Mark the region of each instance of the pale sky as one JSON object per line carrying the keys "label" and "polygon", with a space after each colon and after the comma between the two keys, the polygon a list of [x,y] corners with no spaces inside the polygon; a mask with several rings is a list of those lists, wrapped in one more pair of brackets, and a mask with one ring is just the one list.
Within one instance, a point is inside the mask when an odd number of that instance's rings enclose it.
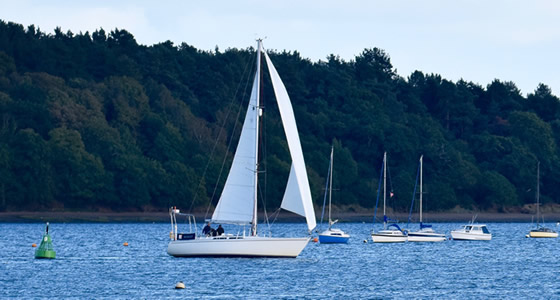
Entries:
{"label": "pale sky", "polygon": [[444,78],[455,82],[460,79],[477,83],[485,87],[495,79],[514,82],[524,95],[533,92],[539,83],[547,84],[555,95],[560,95],[560,0],[470,0],[392,0],[388,1],[366,0],[345,1],[337,0],[281,0],[275,1],[253,0],[160,1],[118,0],[76,1],[0,0],[0,19],[27,25],[34,24],[44,32],[52,34],[58,25],[65,32],[69,30],[75,33],[93,31],[102,27],[107,32],[116,28],[125,29],[133,34],[140,44],[149,45],[170,40],[177,45],[183,42],[202,50],[212,50],[217,46],[221,49],[254,47],[256,37],[265,37],[264,46],[268,49],[295,51],[315,62],[333,54],[347,61],[352,60],[366,48],[377,47],[386,50],[399,75],[406,78],[415,70],[439,74]]}

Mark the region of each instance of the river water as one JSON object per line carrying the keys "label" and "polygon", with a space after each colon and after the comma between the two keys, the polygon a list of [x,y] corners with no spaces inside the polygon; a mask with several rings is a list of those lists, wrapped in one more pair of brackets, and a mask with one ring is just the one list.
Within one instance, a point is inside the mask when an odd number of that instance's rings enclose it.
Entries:
{"label": "river water", "polygon": [[[351,234],[350,242],[345,245],[309,243],[299,257],[294,259],[248,258],[175,258],[167,255],[166,250],[171,225],[162,223],[149,224],[143,223],[106,224],[92,223],[54,223],[49,227],[57,257],[53,260],[35,260],[33,243],[39,244],[45,224],[32,223],[26,224],[0,223],[0,298],[78,298],[82,299],[101,298],[168,298],[261,299],[265,298],[306,299],[437,298],[453,299],[514,298],[560,298],[560,239],[530,239],[525,237],[532,225],[524,223],[488,223],[489,228],[494,235],[492,241],[484,242],[447,241],[438,243],[420,243],[384,244],[364,243],[373,225],[365,223],[342,223],[337,226]],[[275,236],[305,236],[305,224],[274,224],[272,229]],[[434,230],[446,233],[461,226],[457,223],[435,223]],[[174,285],[181,280],[187,285],[185,290],[175,290]]]}

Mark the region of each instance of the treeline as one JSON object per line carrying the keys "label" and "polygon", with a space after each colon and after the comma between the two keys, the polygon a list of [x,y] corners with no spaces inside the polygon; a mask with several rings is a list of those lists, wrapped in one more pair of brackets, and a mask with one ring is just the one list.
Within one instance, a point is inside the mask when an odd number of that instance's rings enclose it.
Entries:
{"label": "treeline", "polygon": [[[56,28],[53,34],[47,34],[34,27],[0,21],[0,210],[165,210],[169,205],[204,210],[219,197],[237,140],[248,95],[246,81],[252,77],[255,54],[254,48],[201,51],[185,43],[177,46],[168,41],[150,46],[139,45],[131,33],[119,29],[76,34]],[[396,74],[388,54],[377,48],[366,49],[350,62],[331,54],[325,61],[312,62],[295,52],[269,52],[292,98],[315,203],[321,205],[331,143],[335,145],[334,200],[339,205],[374,207],[383,152],[387,150],[394,209],[404,211],[408,209],[414,188],[418,158],[424,154],[424,192],[428,210],[446,210],[458,207],[501,211],[535,202],[537,160],[541,162],[541,200],[560,204],[560,100],[542,83],[525,98],[514,83],[496,80],[485,87],[466,81],[451,82],[438,75],[417,71],[404,78]],[[264,89],[265,113],[263,128],[269,133],[262,148],[264,156],[261,195],[265,196],[264,206],[278,208],[290,166],[289,156],[270,89]]]}

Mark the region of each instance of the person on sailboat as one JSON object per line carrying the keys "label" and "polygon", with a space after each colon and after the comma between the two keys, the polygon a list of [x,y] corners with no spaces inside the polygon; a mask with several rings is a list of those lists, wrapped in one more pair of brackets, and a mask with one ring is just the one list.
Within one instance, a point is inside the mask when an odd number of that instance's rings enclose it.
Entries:
{"label": "person on sailboat", "polygon": [[202,233],[203,235],[210,236],[211,234],[214,230],[211,226],[210,224],[212,223],[208,222],[206,226],[203,228]]}
{"label": "person on sailboat", "polygon": [[224,229],[221,224],[220,224],[217,229],[216,231],[218,236],[219,236],[225,233]]}

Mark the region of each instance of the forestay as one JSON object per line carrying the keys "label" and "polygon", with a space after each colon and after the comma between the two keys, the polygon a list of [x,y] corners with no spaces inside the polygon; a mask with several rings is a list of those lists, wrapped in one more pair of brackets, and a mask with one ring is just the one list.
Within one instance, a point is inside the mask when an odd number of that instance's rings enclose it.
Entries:
{"label": "forestay", "polygon": [[273,87],[276,97],[292,160],[291,170],[282,203],[281,208],[291,211],[305,217],[310,231],[316,227],[316,223],[309,184],[302,150],[293,110],[290,99],[285,87],[269,57],[265,52],[264,54],[270,74]]}

